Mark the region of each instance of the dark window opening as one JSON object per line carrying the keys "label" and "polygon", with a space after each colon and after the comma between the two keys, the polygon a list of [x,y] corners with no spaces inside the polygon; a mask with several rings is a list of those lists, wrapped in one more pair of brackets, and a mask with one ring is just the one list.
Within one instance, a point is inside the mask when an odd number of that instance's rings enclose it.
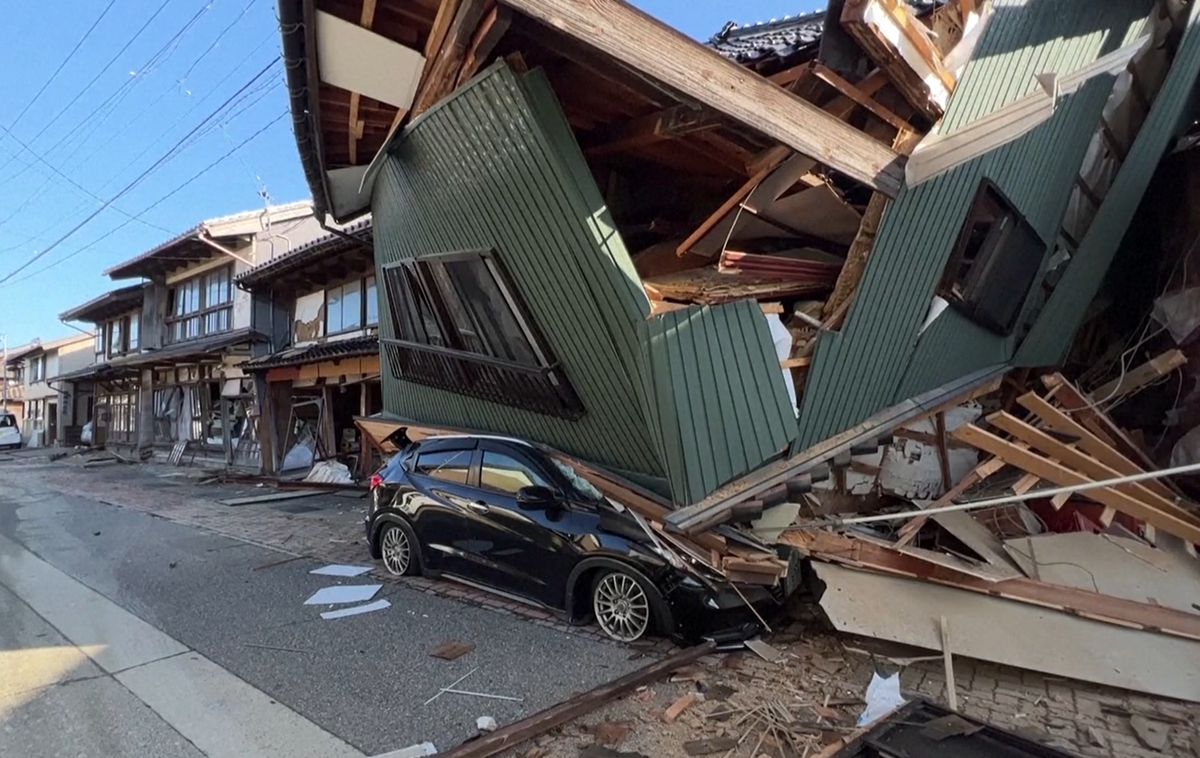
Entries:
{"label": "dark window opening", "polygon": [[1047,246],[1032,227],[990,181],[984,180],[977,192],[942,278],[938,293],[960,312],[990,330],[1006,336],[1013,331],[1041,265]]}
{"label": "dark window opening", "polygon": [[474,251],[433,256],[385,265],[384,280],[395,337],[382,339],[389,366],[397,378],[544,414],[577,419],[585,412],[565,373],[542,338],[510,277],[492,251]]}

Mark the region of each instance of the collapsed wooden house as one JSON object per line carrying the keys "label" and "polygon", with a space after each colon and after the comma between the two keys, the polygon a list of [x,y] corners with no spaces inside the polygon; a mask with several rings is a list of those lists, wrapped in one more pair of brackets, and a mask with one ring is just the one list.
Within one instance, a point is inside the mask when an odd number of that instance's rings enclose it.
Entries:
{"label": "collapsed wooden house", "polygon": [[637,482],[678,508],[664,519],[677,532],[715,523],[776,467],[793,473],[807,452],[916,397],[953,396],[975,377],[1058,363],[1069,346],[1159,157],[1181,124],[1200,62],[1191,6],[1176,1],[909,4],[895,0],[850,0],[832,5],[832,17],[803,17],[789,44],[756,47],[754,27],[723,29],[708,46],[690,40],[618,0],[578,3],[565,0],[280,0],[280,13],[298,146],[317,208],[341,221],[372,211],[379,288],[384,413],[425,426],[500,432],[530,438]]}

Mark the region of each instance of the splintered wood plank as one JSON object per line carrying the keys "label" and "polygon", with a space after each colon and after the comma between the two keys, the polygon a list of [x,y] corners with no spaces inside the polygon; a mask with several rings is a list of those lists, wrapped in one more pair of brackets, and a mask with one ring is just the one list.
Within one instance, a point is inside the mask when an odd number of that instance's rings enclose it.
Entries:
{"label": "splintered wood plank", "polygon": [[[1122,475],[1133,475],[1146,471],[1120,453],[1111,445],[1063,411],[1040,397],[1035,393],[1031,392],[1018,397],[1017,402],[1040,419],[1047,428],[1076,438],[1075,444],[1086,453],[1110,468]],[[1162,497],[1172,501],[1176,499],[1175,494],[1162,482],[1155,480],[1149,480],[1141,483],[1145,488]]]}
{"label": "splintered wood plank", "polygon": [[677,138],[685,135],[719,127],[722,123],[719,115],[709,110],[696,108],[689,105],[680,105],[639,118],[615,124],[605,129],[584,147],[585,155],[594,158],[626,151]]}
{"label": "splintered wood plank", "polygon": [[461,0],[440,46],[432,59],[427,54],[427,63],[417,94],[410,111],[414,119],[451,92],[454,88],[472,37],[485,12],[485,0]]}
{"label": "splintered wood plank", "polygon": [[[862,219],[859,230],[847,253],[846,260],[832,293],[826,302],[823,312],[827,318],[852,298],[864,275],[883,215],[890,201],[889,198],[879,193],[873,193]],[[901,131],[893,145],[899,154],[908,155],[920,140],[920,135],[912,131]]]}
{"label": "splintered wood plank", "polygon": [[460,86],[473,77],[491,54],[512,23],[512,10],[503,5],[495,5],[485,16],[474,33],[470,47],[465,57],[456,84]]}
{"label": "splintered wood plank", "polygon": [[442,0],[438,6],[438,10],[424,49],[424,56],[427,61],[432,59],[441,48],[460,4],[461,0]]}
{"label": "splintered wood plank", "polygon": [[[978,465],[952,488],[928,506],[930,508],[939,508],[951,504],[959,497],[972,487],[1003,468],[1005,464],[1000,458],[991,458]],[[900,528],[898,535],[897,546],[908,545],[929,519],[929,515],[921,515],[915,517]]]}
{"label": "splintered wood plank", "polygon": [[903,182],[903,162],[894,151],[819,108],[620,0],[504,0],[509,5],[571,37],[612,56],[616,61],[742,123],[777,141],[880,192],[895,196]]}
{"label": "splintered wood plank", "polygon": [[[1074,486],[1088,484],[1095,481],[1073,470],[1047,459],[972,425],[965,425],[953,431],[955,436],[1021,469],[1060,486]],[[1085,491],[1087,497],[1104,505],[1109,505],[1121,512],[1152,525],[1166,532],[1195,543],[1200,543],[1200,525],[1190,518],[1185,520],[1173,514],[1163,512],[1112,488],[1097,488]]]}

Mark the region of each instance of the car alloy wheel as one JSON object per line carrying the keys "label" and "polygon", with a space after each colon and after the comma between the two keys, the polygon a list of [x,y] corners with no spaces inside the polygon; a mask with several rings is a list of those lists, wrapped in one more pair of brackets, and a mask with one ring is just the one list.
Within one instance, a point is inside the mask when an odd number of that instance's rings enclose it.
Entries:
{"label": "car alloy wheel", "polygon": [[381,536],[380,543],[383,562],[388,571],[395,575],[404,575],[408,573],[411,564],[412,554],[412,547],[405,530],[398,525],[388,525]]}
{"label": "car alloy wheel", "polygon": [[604,574],[596,584],[593,593],[593,608],[596,619],[604,632],[613,639],[623,642],[633,642],[646,634],[650,621],[650,604],[646,593],[638,582],[632,576],[618,571]]}

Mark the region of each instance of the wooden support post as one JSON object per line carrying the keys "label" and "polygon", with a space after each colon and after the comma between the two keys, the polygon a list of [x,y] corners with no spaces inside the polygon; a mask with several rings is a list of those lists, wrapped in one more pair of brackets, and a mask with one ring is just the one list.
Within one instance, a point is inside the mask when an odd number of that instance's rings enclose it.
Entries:
{"label": "wooden support post", "polygon": [[946,684],[947,702],[951,711],[958,711],[958,703],[952,656],[948,621],[945,616],[940,616],[940,634]]}
{"label": "wooden support post", "polygon": [[945,413],[939,413],[934,416],[937,444],[936,442],[943,488],[944,492],[952,489],[950,462],[948,452],[945,418]]}

